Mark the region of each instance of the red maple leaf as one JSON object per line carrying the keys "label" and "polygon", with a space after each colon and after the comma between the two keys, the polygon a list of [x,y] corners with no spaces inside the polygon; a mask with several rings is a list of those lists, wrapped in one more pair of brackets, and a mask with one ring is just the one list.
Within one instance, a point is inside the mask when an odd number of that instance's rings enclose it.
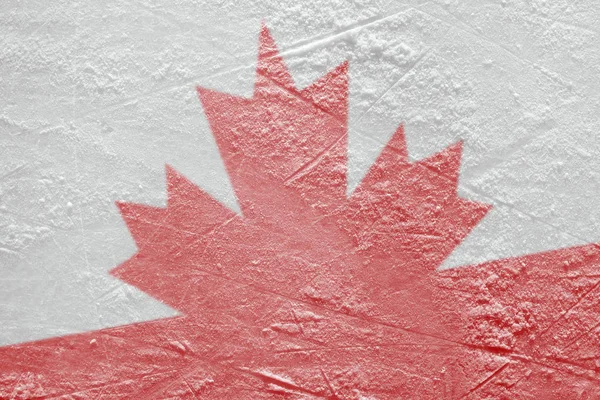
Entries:
{"label": "red maple leaf", "polygon": [[242,210],[240,216],[227,209],[173,169],[167,166],[168,202],[166,209],[120,202],[119,206],[139,251],[111,273],[178,310],[182,316],[0,348],[0,397],[10,399],[33,398],[233,399],[310,398],[347,399],[559,399],[600,398],[598,332],[600,272],[595,244],[440,272],[437,267],[483,217],[490,207],[457,197],[461,143],[419,162],[409,163],[402,127],[398,129],[354,193],[346,197],[348,66],[346,62],[304,90],[297,90],[266,27],[262,29],[254,97],[246,99],[199,88],[198,92]]}

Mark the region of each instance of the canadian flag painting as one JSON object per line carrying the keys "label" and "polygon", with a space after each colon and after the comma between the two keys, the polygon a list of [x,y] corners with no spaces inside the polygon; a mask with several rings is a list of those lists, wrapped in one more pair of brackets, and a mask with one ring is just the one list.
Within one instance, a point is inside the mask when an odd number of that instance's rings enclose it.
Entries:
{"label": "canadian flag painting", "polygon": [[600,399],[600,136],[600,8],[592,0],[390,1],[176,1],[41,2],[22,0],[1,5],[0,85],[0,399]]}

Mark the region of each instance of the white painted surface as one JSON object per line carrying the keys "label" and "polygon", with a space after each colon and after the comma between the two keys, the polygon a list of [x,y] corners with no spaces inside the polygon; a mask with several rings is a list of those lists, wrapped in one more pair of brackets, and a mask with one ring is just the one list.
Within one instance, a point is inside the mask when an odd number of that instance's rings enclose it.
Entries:
{"label": "white painted surface", "polygon": [[496,207],[442,266],[452,267],[600,240],[600,9],[593,0],[525,1],[304,1],[98,1],[92,2],[7,0],[0,9],[0,345],[172,315],[175,311],[108,276],[107,271],[134,254],[134,245],[114,205],[116,199],[164,205],[164,163],[170,163],[210,193],[234,209],[235,200],[193,87],[197,84],[232,93],[251,95],[257,39],[261,19],[269,25],[299,86],[304,86],[347,58],[351,64],[350,137],[350,183],[356,185],[398,124],[404,121],[411,157],[418,160],[461,138],[466,142],[460,189],[463,196],[492,203]]}

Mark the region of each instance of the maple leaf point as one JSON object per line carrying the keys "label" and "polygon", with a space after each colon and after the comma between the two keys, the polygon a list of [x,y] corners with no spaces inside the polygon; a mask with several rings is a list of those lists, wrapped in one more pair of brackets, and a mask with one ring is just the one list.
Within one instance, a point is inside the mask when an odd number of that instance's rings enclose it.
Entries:
{"label": "maple leaf point", "polygon": [[[170,166],[166,167],[168,198],[166,208],[121,202],[117,204],[139,251],[110,273],[180,311],[181,316],[1,348],[0,397],[7,396],[15,385],[27,378],[37,397],[63,396],[76,390],[78,397],[143,398],[327,398],[332,399],[395,398],[574,398],[574,392],[600,396],[595,368],[575,343],[597,343],[592,322],[598,311],[600,278],[589,271],[597,256],[591,247],[524,257],[455,270],[437,271],[442,262],[484,216],[491,206],[460,198],[457,193],[462,146],[459,142],[420,162],[409,162],[403,126],[399,127],[354,192],[347,197],[348,63],[343,63],[305,89],[297,89],[268,29],[262,26],[253,97],[243,98],[199,87],[197,91],[240,206],[242,215],[232,212]],[[573,260],[580,272],[567,279],[553,267],[561,257]]]}

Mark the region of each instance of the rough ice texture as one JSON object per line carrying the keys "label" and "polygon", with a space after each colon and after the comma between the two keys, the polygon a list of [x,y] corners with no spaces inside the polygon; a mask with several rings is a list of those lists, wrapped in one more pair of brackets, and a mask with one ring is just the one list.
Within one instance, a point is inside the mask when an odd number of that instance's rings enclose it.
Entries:
{"label": "rough ice texture", "polygon": [[596,204],[600,187],[599,172],[600,82],[599,8],[593,0],[523,1],[514,0],[474,1],[278,1],[68,2],[28,0],[3,4],[0,16],[0,149],[0,261],[3,283],[0,287],[0,343],[6,344],[171,315],[173,311],[108,276],[107,271],[136,251],[113,203],[118,199],[164,205],[164,164],[168,162],[233,210],[237,204],[206,120],[198,108],[192,88],[197,84],[240,95],[251,95],[253,82],[257,32],[261,19],[270,24],[298,87],[303,87],[344,60],[351,60],[349,123],[349,192],[356,186],[400,122],[404,120],[410,157],[418,160],[460,139],[465,140],[459,191],[463,196],[493,204],[493,210],[441,267],[454,267],[600,240],[600,208]]}
{"label": "rough ice texture", "polygon": [[197,91],[235,194],[237,214],[169,165],[166,170],[167,201],[163,208],[125,201],[116,203],[138,250],[110,274],[180,312],[179,316],[0,348],[0,398],[217,398],[440,399],[579,399],[600,397],[598,318],[600,311],[600,249],[593,244],[447,270],[437,269],[493,207],[459,197],[458,186],[463,144],[459,142],[418,162],[410,161],[403,126],[398,127],[358,186],[347,196],[349,65],[346,61],[305,88],[298,88],[265,27],[261,31],[255,84],[251,96],[241,97],[201,87]]}

